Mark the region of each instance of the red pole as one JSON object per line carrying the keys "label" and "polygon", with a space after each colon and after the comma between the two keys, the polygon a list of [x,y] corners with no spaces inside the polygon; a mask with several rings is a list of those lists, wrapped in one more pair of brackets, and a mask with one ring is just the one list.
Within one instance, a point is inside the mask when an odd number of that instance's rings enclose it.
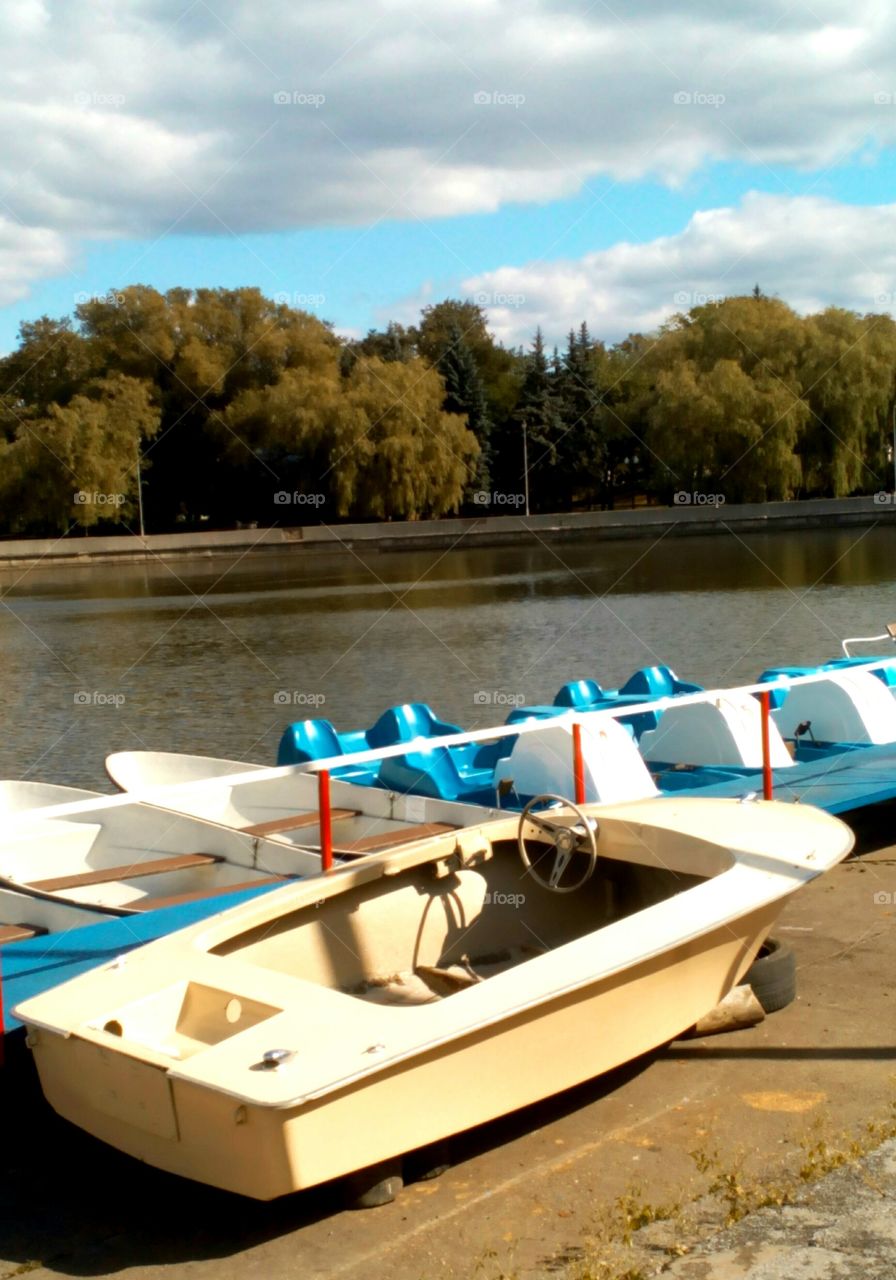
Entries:
{"label": "red pole", "polygon": [[773,782],[770,758],[770,736],[769,731],[770,709],[770,691],[763,691],[759,694],[761,709],[761,727],[763,770],[763,795],[765,800],[771,800],[773,796]]}
{"label": "red pole", "polygon": [[585,791],[584,766],[581,742],[581,723],[575,722],[572,726],[575,802],[579,805],[585,804]]}
{"label": "red pole", "polygon": [[318,775],[319,809],[319,825],[321,841],[321,852],[322,868],[324,872],[331,870],[333,865],[333,852],[330,795],[330,775],[328,770],[319,770]]}

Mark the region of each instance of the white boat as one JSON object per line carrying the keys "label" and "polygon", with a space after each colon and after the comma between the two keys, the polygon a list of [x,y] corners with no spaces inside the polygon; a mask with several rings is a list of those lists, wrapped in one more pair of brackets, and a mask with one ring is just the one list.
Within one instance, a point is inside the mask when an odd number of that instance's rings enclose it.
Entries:
{"label": "white boat", "polygon": [[99,800],[103,798],[102,793],[73,787],[27,780],[0,780],[0,815],[4,816],[52,806],[84,800]]}
{"label": "white boat", "polygon": [[[10,813],[0,840],[0,944],[99,920],[273,884],[295,877],[313,876],[321,872],[321,839],[316,778],[291,768],[273,770],[283,803],[275,806],[248,804],[242,812],[226,799],[252,780],[244,772],[205,793],[206,803],[194,805],[199,816],[140,801],[127,794],[99,797]],[[493,816],[493,811],[412,796],[404,797],[336,781],[331,786],[331,817],[335,859],[359,858],[386,845],[415,841]]]}
{"label": "white boat", "polygon": [[359,1170],[395,1190],[400,1156],[603,1073],[676,1037],[714,1006],[745,973],[790,894],[846,856],[854,839],[842,822],[808,806],[686,798],[643,801],[515,815],[383,852],[325,876],[272,892],[170,936],[18,1006],[47,1098],[61,1115],[117,1148],[162,1169],[263,1201]]}
{"label": "white boat", "polygon": [[[257,834],[276,835],[279,840],[319,847],[319,832],[316,824],[309,828],[309,815],[317,813],[317,777],[304,765],[274,766],[248,765],[225,759],[160,752],[135,751],[111,754],[105,761],[110,778],[131,795],[176,813],[185,814]],[[364,839],[367,853],[383,846],[404,824],[421,825],[434,835],[439,824],[461,826],[486,820],[499,812],[499,808],[408,794],[332,779],[330,786],[334,820],[334,839],[340,847]]]}

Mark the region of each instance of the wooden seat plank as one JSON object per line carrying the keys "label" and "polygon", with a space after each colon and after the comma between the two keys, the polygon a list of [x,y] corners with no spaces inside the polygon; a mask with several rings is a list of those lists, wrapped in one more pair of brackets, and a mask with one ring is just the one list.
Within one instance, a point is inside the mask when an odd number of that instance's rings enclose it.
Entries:
{"label": "wooden seat plank", "polygon": [[457,830],[457,824],[429,823],[382,832],[351,842],[333,848],[335,854],[353,855],[377,852],[399,845]]}
{"label": "wooden seat plank", "polygon": [[[319,824],[319,815],[317,811],[300,814],[270,820],[240,828],[244,833],[256,836],[263,836],[296,829],[315,826]],[[361,810],[333,809],[331,813],[331,820],[335,822],[360,816]]]}
{"label": "wooden seat plank", "polygon": [[258,886],[277,883],[284,885],[291,882],[289,878],[278,876],[260,877],[243,882],[227,884],[166,897],[144,898],[126,904],[129,910],[136,912],[142,912],[240,891]]}
{"label": "wooden seat plank", "polygon": [[184,870],[213,864],[221,861],[220,857],[208,854],[197,853],[176,855],[159,859],[91,870],[85,872],[28,882],[27,887],[47,892],[59,891],[115,881],[132,879],[150,875]]}
{"label": "wooden seat plank", "polygon": [[39,926],[23,925],[0,925],[0,945],[17,941],[29,939],[47,932],[45,928]]}

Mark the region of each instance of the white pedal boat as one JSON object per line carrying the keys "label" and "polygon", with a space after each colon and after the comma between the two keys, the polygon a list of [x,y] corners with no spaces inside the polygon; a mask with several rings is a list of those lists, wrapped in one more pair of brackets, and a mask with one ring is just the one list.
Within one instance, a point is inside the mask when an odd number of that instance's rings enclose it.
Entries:
{"label": "white pedal boat", "polygon": [[[842,822],[808,806],[681,797],[539,814],[537,827],[525,813],[381,853],[317,879],[272,892],[156,942],[19,1006],[47,1100],[61,1115],[117,1148],[160,1168],[253,1198],[268,1199],[372,1167],[380,1177],[384,1162],[604,1073],[674,1038],[715,1005],[742,978],[790,894],[848,855],[854,836]],[[583,883],[560,895],[547,886],[560,871]],[[538,874],[538,882],[520,863],[518,833]]]}

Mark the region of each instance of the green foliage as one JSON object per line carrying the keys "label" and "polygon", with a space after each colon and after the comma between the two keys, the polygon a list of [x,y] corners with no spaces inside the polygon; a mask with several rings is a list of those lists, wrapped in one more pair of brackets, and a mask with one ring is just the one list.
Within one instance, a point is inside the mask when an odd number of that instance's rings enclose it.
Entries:
{"label": "green foliage", "polygon": [[90,382],[64,406],[52,403],[44,414],[21,420],[14,440],[0,450],[0,494],[4,510],[16,512],[14,527],[37,527],[49,530],[66,530],[76,524],[87,528],[109,518],[128,521],[133,514],[137,488],[137,460],[142,441],[155,435],[160,421],[147,384],[119,373]]}
{"label": "green foliage", "polygon": [[[55,533],[76,527],[131,525],[136,503],[139,456],[148,530],[255,521],[426,518],[457,512],[478,489],[522,493],[526,442],[532,510],[609,506],[620,500],[670,500],[676,489],[721,493],[729,502],[873,492],[888,485],[896,387],[896,322],[888,315],[860,315],[835,307],[805,318],[761,290],[694,308],[650,335],[634,334],[608,350],[580,324],[561,355],[548,356],[540,331],[528,352],[506,349],[489,333],[485,311],[474,302],[450,298],[424,309],[417,326],[390,325],[359,340],[341,340],[317,317],[266,298],[258,288],[158,291],[138,284],[79,305],[73,318],[41,318],[22,325],[18,348],[0,361],[0,533]],[[302,507],[282,508],[283,490]]]}
{"label": "green foliage", "polygon": [[444,383],[444,395],[443,408],[449,413],[463,416],[478,445],[477,467],[469,477],[467,487],[468,494],[489,490],[491,486],[490,467],[490,440],[492,425],[483,382],[471,349],[456,324],[452,324],[446,346],[442,350],[436,365]]}
{"label": "green foliage", "polygon": [[462,416],[443,411],[444,388],[438,373],[419,360],[403,363],[373,359],[359,360],[327,414],[326,425],[331,450],[329,472],[334,485],[338,513],[344,516],[409,519],[442,515],[459,507],[467,479],[480,449]]}

